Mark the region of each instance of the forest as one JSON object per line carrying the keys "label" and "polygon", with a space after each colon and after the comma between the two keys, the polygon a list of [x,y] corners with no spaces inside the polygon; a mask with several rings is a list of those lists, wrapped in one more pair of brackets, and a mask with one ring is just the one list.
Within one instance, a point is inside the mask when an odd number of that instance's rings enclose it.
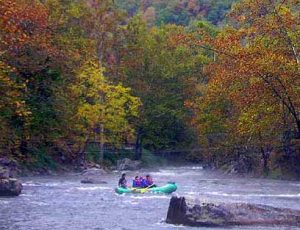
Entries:
{"label": "forest", "polygon": [[251,173],[279,178],[285,175],[300,176],[300,4],[297,0],[218,0],[214,1],[202,0],[0,0],[0,155],[14,159],[26,167],[45,168],[59,165],[80,165],[87,161],[93,161],[103,164],[118,158],[123,150],[129,149],[134,159],[140,159],[145,151],[159,155],[179,153],[184,159],[228,171],[232,165],[240,173]]}

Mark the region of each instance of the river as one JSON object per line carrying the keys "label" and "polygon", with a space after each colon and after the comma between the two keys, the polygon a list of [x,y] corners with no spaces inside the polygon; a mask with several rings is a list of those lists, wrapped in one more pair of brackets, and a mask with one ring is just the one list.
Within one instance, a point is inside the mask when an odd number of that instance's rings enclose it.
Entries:
{"label": "river", "polygon": [[[81,184],[79,176],[75,174],[64,176],[30,177],[22,178],[24,188],[22,194],[15,198],[0,198],[0,230],[102,230],[106,229],[119,230],[140,230],[175,229],[184,230],[197,228],[170,225],[165,223],[169,202],[171,195],[143,194],[134,194],[118,195],[113,192],[120,173],[114,172],[102,177],[108,183],[103,185]],[[277,207],[300,209],[300,182],[290,181],[282,181],[262,179],[243,178],[226,176],[208,171],[196,166],[187,166],[183,167],[169,167],[161,169],[149,170],[157,184],[162,185],[169,181],[177,181],[178,189],[175,194],[189,196],[197,196],[202,202],[247,202],[271,205]],[[296,227],[254,227],[258,229],[300,229]],[[149,172],[128,172],[128,179],[138,174],[143,175]],[[254,229],[253,227],[241,227],[237,226],[229,229]],[[217,230],[222,228],[212,228]]]}

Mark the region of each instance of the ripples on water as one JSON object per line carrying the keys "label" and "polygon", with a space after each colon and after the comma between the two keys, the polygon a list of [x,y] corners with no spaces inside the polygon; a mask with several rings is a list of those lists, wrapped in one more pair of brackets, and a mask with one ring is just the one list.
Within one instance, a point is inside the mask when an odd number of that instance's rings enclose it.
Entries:
{"label": "ripples on water", "polygon": [[[24,191],[20,196],[15,198],[0,198],[0,230],[98,230],[111,229],[116,230],[155,229],[192,229],[196,228],[169,225],[164,222],[166,217],[170,195],[146,194],[130,194],[118,195],[113,192],[118,179],[119,173],[115,172],[103,177],[109,184],[101,185],[88,185],[79,183],[80,178],[76,176],[61,177],[23,178]],[[277,207],[300,209],[300,182],[281,181],[256,179],[230,178],[208,172],[197,166],[191,167],[187,166],[157,170],[151,173],[157,183],[162,185],[169,181],[176,181],[179,187],[175,194],[196,197],[202,202],[247,202],[271,205]],[[257,227],[254,229],[300,229],[288,227]],[[137,174],[144,174],[149,172],[128,172],[128,178],[132,178]],[[235,227],[225,229],[253,229],[253,227]],[[221,228],[212,228],[217,230]]]}

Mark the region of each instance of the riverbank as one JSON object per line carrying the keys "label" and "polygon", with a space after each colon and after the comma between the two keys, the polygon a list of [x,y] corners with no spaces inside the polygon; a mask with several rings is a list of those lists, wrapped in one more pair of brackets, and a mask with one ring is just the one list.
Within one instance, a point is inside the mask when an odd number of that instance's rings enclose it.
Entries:
{"label": "riverbank", "polygon": [[[211,162],[199,159],[194,160],[180,155],[180,157],[176,156],[159,156],[161,155],[151,153],[150,151],[144,150],[141,161],[141,168],[155,168],[172,166],[179,167],[183,165],[196,165],[212,172],[222,174],[233,176],[236,178],[240,177],[249,178],[263,178],[281,180],[288,180],[295,181],[300,180],[300,175],[291,172],[282,168],[277,164],[275,164],[274,156],[271,156],[268,173],[264,172],[262,162],[258,163],[259,159],[255,159],[255,160],[243,157],[237,160],[229,160],[223,163],[217,162]],[[11,166],[13,173],[23,177],[50,175],[64,175],[72,172],[77,173],[89,168],[100,168],[109,171],[117,170],[117,161],[126,158],[134,159],[134,153],[131,151],[126,151],[119,154],[106,154],[103,164],[100,164],[95,157],[88,156],[85,164],[63,163],[52,159],[47,161],[37,161],[23,164],[13,160]],[[1,168],[1,159],[0,161],[0,170]]]}
{"label": "riverbank", "polygon": [[263,178],[283,180],[300,180],[300,170],[295,166],[299,163],[296,156],[295,156],[289,160],[290,164],[284,164],[279,160],[283,157],[281,154],[273,152],[269,156],[267,164],[257,155],[253,154],[249,156],[241,155],[235,158],[229,157],[226,159],[218,159],[217,157],[213,158],[215,160],[208,159],[200,155],[195,157],[196,156],[188,156],[189,162],[197,162],[207,169],[213,170],[220,171],[225,174],[232,175],[237,175],[243,177]]}
{"label": "riverbank", "polygon": [[[49,176],[62,175],[67,174],[71,172],[77,173],[89,168],[100,168],[109,171],[117,170],[118,162],[123,159],[134,159],[134,153],[131,151],[126,151],[119,154],[106,154],[104,160],[101,164],[98,159],[88,156],[86,161],[80,164],[72,162],[65,162],[55,161],[54,159],[50,158],[45,161],[45,159],[36,159],[28,161],[23,161],[21,162],[13,158],[4,157],[0,158],[0,174],[1,176],[1,171],[5,169],[5,174],[8,174],[4,177],[8,177],[10,173],[13,174],[12,177],[20,176],[22,177],[39,176]],[[173,162],[163,157],[157,156],[146,150],[144,152],[140,161],[140,168],[150,168],[161,167],[169,165]]]}

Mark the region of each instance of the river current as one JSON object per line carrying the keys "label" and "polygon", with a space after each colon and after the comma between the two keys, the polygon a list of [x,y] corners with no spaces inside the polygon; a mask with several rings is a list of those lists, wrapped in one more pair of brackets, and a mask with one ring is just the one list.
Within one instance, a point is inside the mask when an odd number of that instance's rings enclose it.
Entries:
{"label": "river current", "polygon": [[[81,184],[79,175],[22,178],[24,188],[22,194],[15,198],[0,198],[0,230],[103,230],[107,229],[118,230],[154,230],[158,229],[167,230],[175,229],[182,230],[193,230],[198,228],[172,225],[165,223],[169,203],[171,195],[145,194],[132,194],[118,195],[114,192],[120,173],[114,172],[102,177],[109,183],[100,185],[92,184]],[[247,202],[296,209],[300,210],[300,182],[245,178],[233,178],[204,170],[197,166],[187,166],[183,167],[170,167],[146,171],[127,173],[128,181],[136,175],[143,175],[150,173],[158,185],[163,185],[169,181],[175,181],[178,185],[178,189],[174,194],[187,196],[196,197],[202,202]],[[228,229],[300,229],[300,227],[242,227],[237,226]],[[199,228],[204,230],[209,228]],[[212,228],[217,230],[222,228]]]}

